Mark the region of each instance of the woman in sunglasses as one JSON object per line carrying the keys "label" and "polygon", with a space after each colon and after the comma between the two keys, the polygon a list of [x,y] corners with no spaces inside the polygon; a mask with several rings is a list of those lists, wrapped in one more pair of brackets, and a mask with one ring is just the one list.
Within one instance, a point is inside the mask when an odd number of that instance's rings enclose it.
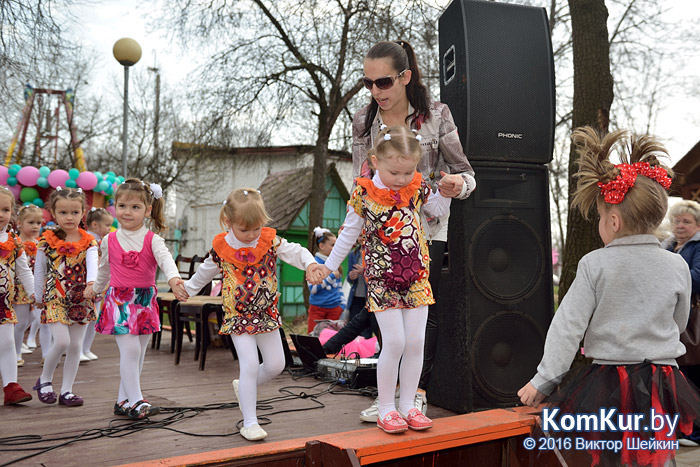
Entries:
{"label": "woman in sunglasses", "polygon": [[[431,100],[428,90],[422,82],[415,54],[410,44],[405,41],[383,41],[373,46],[365,56],[363,84],[371,93],[370,103],[353,116],[353,175],[372,179],[373,175],[367,160],[368,149],[374,146],[376,137],[382,126],[406,126],[421,136],[422,157],[416,169],[423,174],[423,179],[435,190],[438,186],[445,196],[455,196],[459,199],[466,199],[476,187],[473,170],[463,151],[452,115],[447,105]],[[437,300],[440,275],[447,238],[448,213],[445,217],[427,219],[426,235],[428,239],[431,262],[429,282]],[[423,368],[415,401],[415,407],[425,413],[427,406],[425,393],[429,380],[437,338],[437,319],[435,305],[430,305],[428,315]],[[362,412],[360,418],[364,421],[375,421],[377,416],[377,400],[373,405]]]}

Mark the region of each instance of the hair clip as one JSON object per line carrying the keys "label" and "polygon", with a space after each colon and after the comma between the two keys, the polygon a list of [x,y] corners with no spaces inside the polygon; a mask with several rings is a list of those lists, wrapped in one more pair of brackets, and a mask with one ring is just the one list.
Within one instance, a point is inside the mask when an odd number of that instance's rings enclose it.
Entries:
{"label": "hair clip", "polygon": [[160,185],[156,183],[151,183],[149,187],[153,195],[154,199],[158,199],[162,198],[162,193],[163,195],[162,189]]}
{"label": "hair clip", "polygon": [[380,127],[380,131],[385,129],[386,127],[387,129],[387,125],[385,124],[381,124]]}
{"label": "hair clip", "polygon": [[90,212],[94,212],[97,211],[97,208],[93,206],[92,208],[91,206]]}
{"label": "hair clip", "polygon": [[62,187],[60,185],[56,187],[56,191],[62,191]]}
{"label": "hair clip", "polygon": [[227,200],[223,200],[223,204],[222,202],[223,205],[227,205]]}
{"label": "hair clip", "polygon": [[82,188],[77,188],[77,192],[79,193],[83,193],[83,192]]}
{"label": "hair clip", "polygon": [[391,140],[391,134],[387,133],[386,133],[383,138],[386,142],[387,141]]}
{"label": "hair clip", "polygon": [[248,190],[243,190],[243,194],[246,196],[248,196],[249,193]]}
{"label": "hair clip", "polygon": [[314,235],[318,238],[322,237],[325,233],[330,233],[332,232],[328,229],[317,226],[317,227],[314,228]]}
{"label": "hair clip", "polygon": [[416,140],[420,142],[422,140],[422,136],[418,134],[415,136]]}

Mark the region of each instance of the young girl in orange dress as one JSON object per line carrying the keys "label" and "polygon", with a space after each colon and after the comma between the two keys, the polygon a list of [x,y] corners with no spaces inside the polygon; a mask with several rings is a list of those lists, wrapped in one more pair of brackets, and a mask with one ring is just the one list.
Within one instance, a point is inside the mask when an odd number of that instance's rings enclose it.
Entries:
{"label": "young girl in orange dress", "polygon": [[[28,261],[29,268],[33,271],[35,262],[37,239],[40,233],[43,216],[40,208],[32,204],[20,208],[17,219],[17,225],[19,233],[19,240],[21,243]],[[15,344],[18,366],[24,366],[24,361],[21,355],[24,336],[26,330],[30,324],[34,310],[33,288],[28,293],[16,277],[15,286],[16,294],[15,292],[14,306],[18,321],[14,329]],[[47,340],[46,347],[48,348],[50,341],[50,334]]]}
{"label": "young girl in orange dress", "polygon": [[[72,392],[77,372],[87,323],[97,320],[93,302],[84,297],[85,288],[92,285],[97,275],[98,253],[96,240],[80,227],[85,213],[85,196],[81,189],[57,187],[50,197],[49,209],[56,221],[58,229],[44,231],[38,245],[35,267],[35,297],[42,308],[41,321],[48,324],[52,335],[52,344],[44,360],[43,370],[34,388],[40,401],[47,404],[53,404],[58,400],[59,404],[71,407],[83,405],[84,400]],[[58,397],[52,384],[53,375],[61,357],[65,353],[61,391]]]}
{"label": "young girl in orange dress", "polygon": [[[251,441],[264,439],[268,434],[259,426],[256,411],[257,387],[270,380],[284,369],[285,359],[279,330],[281,319],[278,309],[278,288],[276,266],[278,258],[306,272],[307,279],[312,283],[320,283],[320,267],[307,249],[277,236],[275,230],[264,226],[270,220],[258,191],[252,188],[236,189],[228,195],[220,214],[220,224],[228,231],[215,236],[210,254],[191,279],[184,283],[189,296],[195,295],[219,273],[223,272],[223,306],[225,315],[220,334],[230,334],[239,358],[240,377],[232,382],[244,419],[240,434]],[[263,364],[258,361],[258,348],[263,358]]]}
{"label": "young girl in orange dress", "polygon": [[[434,216],[443,216],[449,211],[450,199],[437,192],[433,192],[416,169],[421,157],[420,137],[405,126],[381,128],[374,146],[369,152],[369,160],[375,172],[372,179],[356,178],[357,187],[352,193],[343,229],[322,269],[328,274],[336,269],[354,245],[363,229],[365,236],[364,250],[365,276],[369,311],[374,313],[382,335],[382,348],[377,366],[378,408],[377,426],[388,433],[400,433],[408,429],[423,430],[432,427],[432,421],[413,405],[423,362],[423,352],[428,306],[434,303],[431,287],[428,281],[430,257],[421,219],[421,211]],[[395,405],[394,395],[398,376],[400,380],[399,407]]]}
{"label": "young girl in orange dress", "polygon": [[13,307],[15,292],[15,277],[19,278],[23,286],[29,290],[33,290],[33,278],[27,262],[27,258],[19,241],[14,235],[10,235],[7,230],[15,211],[15,197],[7,188],[0,186],[0,371],[4,392],[4,405],[15,404],[31,400],[31,395],[25,392],[17,382],[17,367],[14,337],[14,326],[17,320]]}

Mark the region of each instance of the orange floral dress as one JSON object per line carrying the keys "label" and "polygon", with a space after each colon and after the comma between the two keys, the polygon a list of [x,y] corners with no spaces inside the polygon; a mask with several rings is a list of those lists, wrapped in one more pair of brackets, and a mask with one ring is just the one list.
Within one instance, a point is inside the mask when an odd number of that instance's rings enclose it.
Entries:
{"label": "orange floral dress", "polygon": [[53,231],[48,230],[43,233],[37,248],[43,251],[46,257],[46,275],[43,299],[44,308],[41,314],[41,323],[85,324],[90,321],[95,321],[97,317],[95,311],[93,301],[84,299],[83,293],[85,289],[87,276],[86,263],[87,250],[92,247],[97,247],[97,243],[93,237],[80,228],[81,239],[76,242],[67,242],[58,238]]}
{"label": "orange floral dress", "polygon": [[4,242],[0,243],[0,325],[5,324],[16,324],[18,321],[12,305],[15,301],[16,287],[15,289],[16,275],[16,262],[23,250],[21,244],[13,234],[9,234],[8,239]]}
{"label": "orange floral dress", "polygon": [[364,221],[363,228],[365,235],[364,254],[367,301],[370,311],[375,312],[392,308],[407,309],[435,303],[428,280],[430,259],[428,249],[421,222],[420,211],[430,193],[430,187],[424,182],[420,173],[416,172],[411,183],[398,191],[377,188],[371,180],[363,178],[356,178],[357,185],[348,203]]}
{"label": "orange floral dress", "polygon": [[[33,304],[34,300],[30,297],[34,292],[27,293],[17,277],[15,279],[15,290],[16,290],[14,302],[16,304]],[[33,273],[36,259],[37,242],[29,240],[31,241],[22,242],[23,249],[27,257],[27,262],[30,269]]]}
{"label": "orange floral dress", "polygon": [[219,234],[213,239],[211,254],[212,259],[222,271],[223,279],[222,289],[223,307],[225,315],[220,334],[257,334],[272,331],[280,327],[280,317],[278,309],[278,287],[276,271],[277,251],[281,241],[273,228],[263,227],[256,247],[235,249],[228,244],[225,239],[226,233]]}

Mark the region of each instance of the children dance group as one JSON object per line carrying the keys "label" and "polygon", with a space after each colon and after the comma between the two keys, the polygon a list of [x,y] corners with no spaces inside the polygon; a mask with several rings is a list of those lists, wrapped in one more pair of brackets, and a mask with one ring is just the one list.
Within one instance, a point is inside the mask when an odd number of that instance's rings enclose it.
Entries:
{"label": "children dance group", "polygon": [[[356,166],[357,176],[342,231],[336,238],[321,231],[321,256],[315,259],[307,249],[282,238],[265,225],[270,221],[259,192],[251,188],[235,189],[223,202],[219,221],[225,231],[214,238],[208,257],[189,281],[182,280],[162,238],[156,234],[165,228],[161,187],[131,178],[117,188],[114,198],[118,231],[95,230],[92,235],[79,227],[85,213],[85,198],[80,189],[59,188],[50,195],[49,208],[59,228],[45,231],[36,244],[30,234],[19,237],[7,231],[16,208],[12,192],[0,187],[0,365],[6,405],[24,402],[32,397],[17,384],[16,339],[13,329],[18,314],[29,315],[26,307],[35,302],[51,332],[51,344],[34,389],[41,403],[80,406],[84,400],[72,391],[86,330],[93,321],[98,333],[114,335],[120,352],[120,382],[113,414],[138,419],[160,412],[143,398],[139,381],[150,334],[160,330],[155,285],[156,268],[160,267],[177,299],[185,301],[221,274],[224,318],[221,334],[231,334],[239,359],[240,375],[232,384],[244,418],[240,434],[250,441],[267,437],[256,417],[257,388],[284,370],[276,268],[277,258],[305,271],[308,283],[333,287],[341,263],[361,235],[367,308],[375,314],[383,340],[377,368],[378,402],[377,427],[388,433],[430,429],[434,424],[414,402],[421,374],[429,305],[435,303],[431,287],[429,242],[447,221],[451,198],[465,198],[475,187],[471,171],[444,173],[467,158],[426,160],[426,153],[442,157],[456,135],[454,125],[440,125],[439,137],[425,141],[420,127],[429,128],[430,112],[415,115],[411,81],[421,83],[414,55],[407,42],[377,44],[365,61],[365,85],[372,93],[373,115],[364,122],[372,143]],[[597,207],[600,235],[606,247],[587,254],[579,264],[576,278],[555,314],[536,376],[518,392],[524,404],[536,406],[545,399],[568,413],[595,413],[602,407],[614,407],[622,413],[660,412],[678,415],[680,422],[667,439],[689,433],[700,414],[700,395],[674,362],[685,350],[678,337],[689,321],[691,285],[690,274],[684,258],[662,250],[653,234],[665,216],[672,172],[656,158],[666,151],[650,136],[629,139],[626,132],[614,132],[603,139],[589,127],[573,133],[581,157],[573,206],[587,216]],[[578,462],[610,464],[661,465],[673,459],[673,450],[570,452]],[[586,355],[595,363],[556,392],[583,340]],[[587,432],[592,439],[652,438],[657,432]],[[57,394],[51,380],[60,358],[65,352],[62,385]],[[614,147],[629,142],[621,165],[610,162]],[[408,66],[381,54],[381,50],[408,57]],[[335,304],[323,303],[316,311],[336,313]],[[33,208],[19,210],[20,227]],[[440,107],[445,121],[451,122],[450,110]]]}

